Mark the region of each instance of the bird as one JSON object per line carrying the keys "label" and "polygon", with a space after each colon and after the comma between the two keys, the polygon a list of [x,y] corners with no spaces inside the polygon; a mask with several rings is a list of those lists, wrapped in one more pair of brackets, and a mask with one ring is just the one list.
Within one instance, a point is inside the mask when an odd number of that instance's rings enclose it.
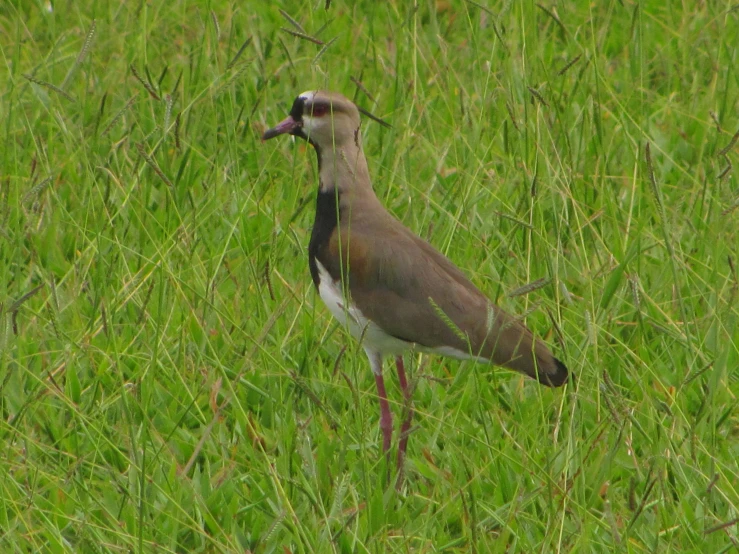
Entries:
{"label": "bird", "polygon": [[375,380],[379,402],[383,453],[390,462],[393,422],[383,375],[383,359],[393,355],[405,407],[397,453],[398,472],[402,472],[413,416],[412,395],[403,360],[403,354],[415,351],[492,364],[518,371],[549,387],[560,387],[569,381],[568,367],[518,319],[496,305],[468,279],[454,263],[430,244],[415,234],[384,208],[374,191],[362,145],[360,112],[355,104],[340,93],[318,90],[304,92],[296,97],[287,118],[263,133],[262,142],[286,134],[308,141],[317,154],[319,179],[315,218],[308,247],[308,260],[311,277],[320,297],[334,317],[359,341],[367,356]]}

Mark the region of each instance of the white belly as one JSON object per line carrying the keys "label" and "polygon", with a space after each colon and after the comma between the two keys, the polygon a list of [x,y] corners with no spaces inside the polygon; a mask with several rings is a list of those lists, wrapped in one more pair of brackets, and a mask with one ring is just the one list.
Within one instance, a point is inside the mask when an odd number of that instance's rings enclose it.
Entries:
{"label": "white belly", "polygon": [[333,315],[362,345],[385,355],[394,355],[401,354],[413,348],[414,344],[396,338],[386,333],[376,324],[364,316],[359,308],[344,297],[340,284],[332,278],[324,266],[316,259],[319,276],[318,292],[321,298]]}

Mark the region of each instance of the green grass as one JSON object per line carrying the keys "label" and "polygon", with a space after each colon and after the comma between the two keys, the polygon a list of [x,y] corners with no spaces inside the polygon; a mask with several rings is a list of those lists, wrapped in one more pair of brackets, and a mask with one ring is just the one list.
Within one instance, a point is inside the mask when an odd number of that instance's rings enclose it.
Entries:
{"label": "green grass", "polygon": [[[739,10],[730,2],[480,2],[453,0],[408,2],[312,2],[160,1],[62,2],[8,0],[0,6],[0,546],[2,552],[735,552],[739,543],[739,379],[739,232],[738,145],[731,139],[739,127]],[[365,356],[319,301],[308,276],[307,251],[316,185],[314,152],[287,139],[260,144],[261,131],[283,118],[296,94],[321,87],[339,90],[393,125],[389,130],[366,119],[363,140],[379,198],[398,218],[447,254],[492,298],[516,314],[532,310],[526,322],[549,341],[578,377],[577,385],[553,392],[511,372],[420,355],[409,358],[418,412],[402,491],[386,487],[374,384]],[[402,397],[390,366],[385,369],[396,422],[402,413]],[[328,48],[279,30],[293,29],[280,6]],[[522,297],[507,294],[543,277],[550,283]]]}

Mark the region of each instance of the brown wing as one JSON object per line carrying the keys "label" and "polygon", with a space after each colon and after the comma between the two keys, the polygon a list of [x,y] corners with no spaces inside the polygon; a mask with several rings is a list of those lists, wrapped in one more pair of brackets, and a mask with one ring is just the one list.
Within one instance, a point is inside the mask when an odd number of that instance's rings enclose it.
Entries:
{"label": "brown wing", "polygon": [[[494,363],[522,372],[549,386],[559,386],[567,380],[567,368],[554,357],[546,345],[534,337],[526,327],[489,301],[452,262],[426,242],[414,235],[389,215],[381,221],[368,221],[356,216],[351,229],[341,228],[334,233],[328,245],[329,251],[338,255],[341,242],[351,298],[363,314],[392,336],[429,348],[450,347],[472,355],[486,358]],[[342,272],[339,267],[327,268],[336,279]],[[343,241],[338,235],[343,232]]]}

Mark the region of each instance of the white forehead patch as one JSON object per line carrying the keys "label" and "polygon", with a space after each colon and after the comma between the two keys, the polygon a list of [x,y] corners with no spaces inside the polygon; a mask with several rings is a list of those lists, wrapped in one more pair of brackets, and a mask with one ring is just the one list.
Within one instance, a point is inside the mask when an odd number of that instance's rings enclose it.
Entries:
{"label": "white forehead patch", "polygon": [[[315,118],[305,112],[302,116],[302,126],[305,133],[310,136],[313,129],[316,124]],[[314,98],[318,91],[305,91],[298,96],[306,102],[311,102]]]}

